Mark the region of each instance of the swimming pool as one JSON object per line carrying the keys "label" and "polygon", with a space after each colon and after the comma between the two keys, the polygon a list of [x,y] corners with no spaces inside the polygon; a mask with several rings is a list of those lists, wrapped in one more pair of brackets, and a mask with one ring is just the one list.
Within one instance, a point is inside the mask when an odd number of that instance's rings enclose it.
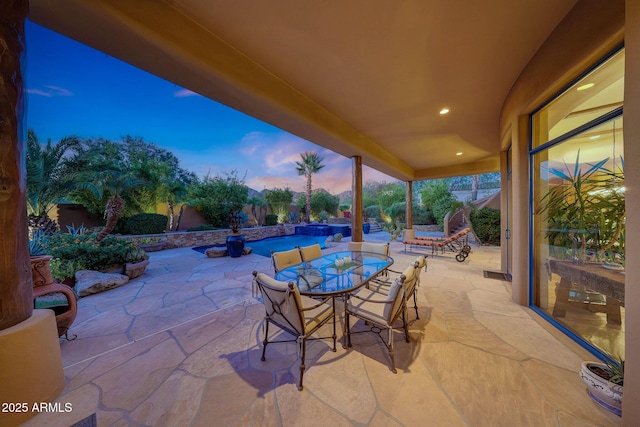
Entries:
{"label": "swimming pool", "polygon": [[[293,249],[297,246],[307,246],[316,243],[320,244],[321,248],[325,250],[325,244],[326,236],[316,236],[295,234],[295,235],[280,236],[267,238],[255,241],[247,241],[244,246],[252,248],[252,252],[262,256],[269,257],[271,256],[271,251],[281,251]],[[208,248],[216,246],[220,247],[224,247],[224,245],[211,245],[207,246],[201,246],[192,248],[197,251],[204,253]]]}

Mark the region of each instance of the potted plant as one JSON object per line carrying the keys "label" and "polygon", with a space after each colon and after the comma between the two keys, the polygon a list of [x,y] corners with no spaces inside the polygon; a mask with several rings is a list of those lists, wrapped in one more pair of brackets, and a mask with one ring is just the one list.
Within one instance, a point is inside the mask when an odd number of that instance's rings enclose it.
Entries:
{"label": "potted plant", "polygon": [[137,240],[138,246],[146,252],[152,252],[159,251],[164,249],[165,241],[159,236],[152,236],[148,237],[142,237]]}
{"label": "potted plant", "polygon": [[71,288],[65,284],[55,283],[52,274],[51,264],[52,256],[47,254],[47,250],[49,241],[49,236],[42,230],[37,229],[31,232],[29,243],[30,258],[32,270],[33,290],[33,296],[36,308],[49,308],[53,310],[55,314],[57,327],[59,336],[64,336],[68,339],[67,331],[74,321],[76,317],[77,311],[76,296]]}
{"label": "potted plant", "polygon": [[231,235],[227,236],[226,243],[227,249],[229,256],[235,258],[239,257],[243,254],[244,250],[245,243],[245,239],[244,235],[240,234],[240,230],[244,221],[244,217],[242,213],[236,211],[232,211],[230,215],[229,223],[232,233]]}
{"label": "potted plant", "polygon": [[50,263],[51,271],[53,278],[57,281],[73,288],[75,285],[75,274],[77,271],[86,270],[86,266],[82,260],[64,260],[56,258],[53,258]]}
{"label": "potted plant", "polygon": [[591,260],[602,262],[604,258],[624,260],[624,227],[626,215],[625,207],[624,174],[622,170],[611,170],[604,168],[610,157],[593,164],[581,164],[579,149],[574,164],[570,166],[565,163],[564,168],[549,168],[550,174],[560,182],[552,186],[541,200],[543,207],[539,212],[545,214],[544,219],[547,223],[547,236],[550,247],[550,255],[557,259],[568,259],[576,263],[581,264]]}
{"label": "potted plant", "polygon": [[29,245],[29,250],[32,273],[33,287],[43,286],[53,282],[50,265],[50,263],[52,256],[47,254],[46,247],[48,236],[43,230],[37,229],[30,232]]}
{"label": "potted plant", "polygon": [[579,374],[581,379],[586,386],[589,396],[599,405],[620,417],[622,413],[623,384],[624,376],[624,360],[620,358],[618,361],[610,360],[606,363],[598,362],[583,362]]}

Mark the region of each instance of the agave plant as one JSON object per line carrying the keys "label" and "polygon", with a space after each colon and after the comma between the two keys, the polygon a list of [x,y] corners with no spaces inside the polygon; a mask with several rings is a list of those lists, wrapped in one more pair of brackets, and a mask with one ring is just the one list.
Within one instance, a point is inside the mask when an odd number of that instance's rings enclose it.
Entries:
{"label": "agave plant", "polygon": [[48,234],[41,230],[37,229],[32,231],[29,241],[29,252],[30,256],[38,256],[46,254],[45,244],[47,243],[48,239]]}
{"label": "agave plant", "polygon": [[624,368],[625,360],[618,356],[618,360],[610,360],[606,362],[608,368],[611,374],[609,381],[612,383],[623,386],[624,376]]}

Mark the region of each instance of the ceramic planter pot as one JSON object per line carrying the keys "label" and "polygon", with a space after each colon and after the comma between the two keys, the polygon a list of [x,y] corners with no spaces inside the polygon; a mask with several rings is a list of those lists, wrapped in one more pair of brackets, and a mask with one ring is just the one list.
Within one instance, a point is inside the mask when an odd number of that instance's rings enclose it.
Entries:
{"label": "ceramic planter pot", "polygon": [[581,379],[586,386],[588,393],[593,400],[598,404],[616,415],[621,416],[622,410],[623,386],[612,383],[607,380],[610,378],[610,372],[606,364],[598,362],[583,362],[579,374]]}
{"label": "ceramic planter pot", "polygon": [[136,263],[127,263],[125,266],[125,274],[130,278],[128,279],[133,279],[138,277],[143,274],[150,262],[149,260],[143,260]]}
{"label": "ceramic planter pot", "polygon": [[33,287],[40,287],[54,282],[51,271],[50,266],[50,262],[53,257],[49,255],[43,255],[39,256],[34,256],[30,257],[32,273]]}
{"label": "ceramic planter pot", "polygon": [[233,234],[228,236],[226,240],[226,244],[228,253],[230,257],[237,258],[242,256],[244,249],[245,243],[245,239],[244,235],[237,235]]}
{"label": "ceramic planter pot", "polygon": [[143,244],[139,244],[139,247],[145,251],[146,252],[154,252],[163,250],[165,245],[165,242],[156,242],[158,243]]}

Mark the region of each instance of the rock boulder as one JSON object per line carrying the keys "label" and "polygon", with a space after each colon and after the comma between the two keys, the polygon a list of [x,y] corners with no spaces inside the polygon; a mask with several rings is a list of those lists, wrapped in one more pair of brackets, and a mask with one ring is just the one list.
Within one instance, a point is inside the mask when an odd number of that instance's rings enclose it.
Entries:
{"label": "rock boulder", "polygon": [[86,296],[119,287],[128,282],[129,277],[125,275],[114,273],[101,273],[96,271],[82,270],[75,273],[76,282],[75,289],[79,297]]}

